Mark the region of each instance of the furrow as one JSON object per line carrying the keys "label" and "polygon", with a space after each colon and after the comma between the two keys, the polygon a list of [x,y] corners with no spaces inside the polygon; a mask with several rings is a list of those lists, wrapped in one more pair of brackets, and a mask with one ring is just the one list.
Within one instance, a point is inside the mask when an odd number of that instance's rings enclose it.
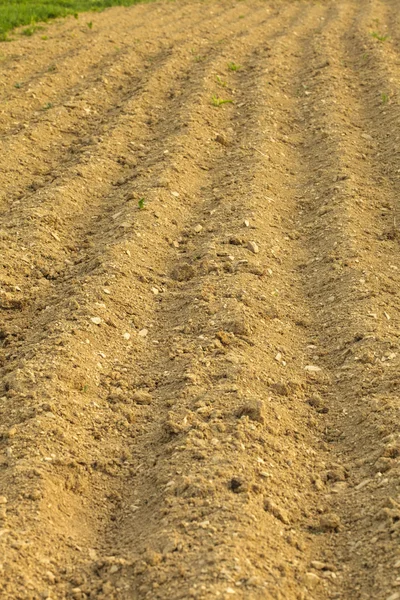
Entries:
{"label": "furrow", "polygon": [[[368,11],[361,11],[355,20],[353,38],[354,46],[346,45],[347,58],[355,80],[354,84],[364,100],[359,109],[361,124],[365,136],[371,135],[374,151],[370,155],[375,160],[373,173],[386,200],[380,204],[379,214],[385,236],[389,239],[397,239],[400,234],[400,204],[397,199],[400,176],[396,159],[398,158],[397,147],[399,136],[398,118],[400,113],[399,94],[398,90],[400,67],[398,58],[399,42],[391,33],[396,31],[396,20],[385,4],[378,3],[370,6]],[[386,40],[380,41],[373,37],[374,31],[371,31],[371,23],[380,24],[383,36],[387,36]],[[391,252],[398,250],[398,244],[390,244]]]}

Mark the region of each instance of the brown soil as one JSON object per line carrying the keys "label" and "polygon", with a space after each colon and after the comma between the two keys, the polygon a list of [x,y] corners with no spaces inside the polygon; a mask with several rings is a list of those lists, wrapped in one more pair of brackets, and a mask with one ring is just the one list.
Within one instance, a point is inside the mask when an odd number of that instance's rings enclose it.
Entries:
{"label": "brown soil", "polygon": [[[112,9],[51,24],[43,41],[39,35],[1,45],[0,274],[0,598],[5,600],[68,599],[162,600],[232,598],[251,600],[400,599],[400,299],[400,95],[400,18],[397,0],[189,2],[179,0]],[[232,102],[214,106],[212,96]]]}

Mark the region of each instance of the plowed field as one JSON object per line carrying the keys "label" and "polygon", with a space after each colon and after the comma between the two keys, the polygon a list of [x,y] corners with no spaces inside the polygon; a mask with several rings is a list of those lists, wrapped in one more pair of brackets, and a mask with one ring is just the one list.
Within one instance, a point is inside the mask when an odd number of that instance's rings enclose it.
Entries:
{"label": "plowed field", "polygon": [[188,2],[179,0],[119,8],[50,24],[45,42],[39,34],[1,45],[0,271],[0,598],[6,600],[74,599],[119,600],[237,599],[254,600],[395,600],[400,598],[400,24],[398,0]]}

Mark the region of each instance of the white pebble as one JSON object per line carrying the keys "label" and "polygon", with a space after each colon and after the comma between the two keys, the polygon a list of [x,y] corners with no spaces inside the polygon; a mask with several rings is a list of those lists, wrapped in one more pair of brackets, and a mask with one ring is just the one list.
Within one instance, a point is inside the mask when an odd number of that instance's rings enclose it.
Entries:
{"label": "white pebble", "polygon": [[318,372],[322,370],[320,367],[313,365],[308,365],[304,367],[305,370],[309,372]]}
{"label": "white pebble", "polygon": [[255,254],[259,253],[259,248],[255,241],[249,241],[247,244],[247,248],[252,252]]}

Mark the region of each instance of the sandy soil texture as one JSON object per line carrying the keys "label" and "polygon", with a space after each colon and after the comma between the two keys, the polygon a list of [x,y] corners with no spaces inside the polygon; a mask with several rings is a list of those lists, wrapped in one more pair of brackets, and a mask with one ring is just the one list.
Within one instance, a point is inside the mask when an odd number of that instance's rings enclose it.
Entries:
{"label": "sandy soil texture", "polygon": [[0,596],[2,600],[214,600],[400,600],[400,244],[400,16],[397,0],[190,2],[180,0],[113,9],[48,25],[46,42],[39,35],[0,45],[0,248]]}

